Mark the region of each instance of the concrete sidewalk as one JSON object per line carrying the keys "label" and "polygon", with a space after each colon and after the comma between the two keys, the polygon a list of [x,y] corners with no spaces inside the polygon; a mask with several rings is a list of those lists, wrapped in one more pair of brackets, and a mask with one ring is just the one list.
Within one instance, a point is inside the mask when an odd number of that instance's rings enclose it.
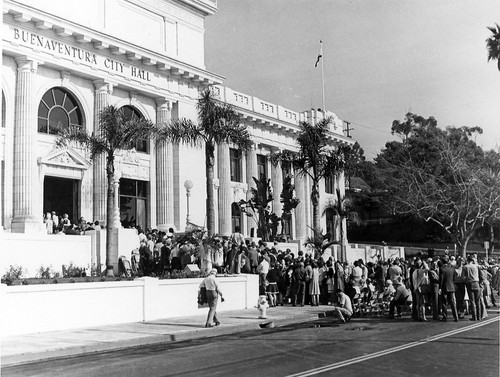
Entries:
{"label": "concrete sidewalk", "polygon": [[115,350],[139,346],[225,335],[250,330],[260,330],[262,324],[272,322],[277,326],[314,320],[323,315],[332,308],[326,305],[315,307],[308,306],[300,307],[293,307],[286,305],[267,309],[267,319],[258,319],[259,311],[255,308],[217,313],[221,325],[216,327],[204,328],[207,311],[195,316],[176,318],[170,318],[156,321],[115,325],[22,335],[6,337],[1,339],[1,366],[7,366],[57,358],[69,357],[78,355]]}

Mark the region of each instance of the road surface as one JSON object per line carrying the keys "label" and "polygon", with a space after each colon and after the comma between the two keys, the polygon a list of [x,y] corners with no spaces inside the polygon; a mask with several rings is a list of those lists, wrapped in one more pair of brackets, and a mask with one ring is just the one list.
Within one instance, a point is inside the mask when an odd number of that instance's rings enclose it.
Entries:
{"label": "road surface", "polygon": [[356,318],[346,325],[339,325],[333,317],[327,317],[314,321],[270,329],[254,330],[235,334],[182,342],[171,342],[163,344],[48,361],[2,368],[2,376],[165,376],[296,376],[379,376],[383,377],[398,376],[482,376],[499,376],[499,319],[498,310],[490,313],[489,319],[479,322],[461,321],[457,323],[451,321],[444,323],[433,321],[426,323],[414,322],[409,319],[390,320],[375,318]]}

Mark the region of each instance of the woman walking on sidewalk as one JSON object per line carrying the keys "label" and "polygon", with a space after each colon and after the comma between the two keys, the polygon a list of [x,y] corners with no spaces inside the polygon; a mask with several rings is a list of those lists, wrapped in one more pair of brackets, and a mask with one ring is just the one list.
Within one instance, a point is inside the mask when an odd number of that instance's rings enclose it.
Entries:
{"label": "woman walking on sidewalk", "polygon": [[219,288],[219,283],[217,279],[216,280],[217,270],[212,268],[209,275],[204,279],[200,285],[200,288],[204,287],[206,290],[207,301],[209,306],[209,310],[205,327],[217,326],[221,323],[217,320],[216,311],[219,295],[221,298],[221,302],[225,302],[222,293]]}

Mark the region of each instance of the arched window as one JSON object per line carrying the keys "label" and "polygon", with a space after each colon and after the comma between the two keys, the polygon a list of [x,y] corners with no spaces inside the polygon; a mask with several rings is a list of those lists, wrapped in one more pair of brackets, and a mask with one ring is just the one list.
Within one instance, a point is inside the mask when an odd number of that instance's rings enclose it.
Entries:
{"label": "arched window", "polygon": [[336,239],[337,234],[335,224],[336,226],[336,218],[335,213],[331,208],[327,209],[325,214],[326,220],[326,233],[330,235],[330,239]]}
{"label": "arched window", "polygon": [[234,232],[237,225],[241,230],[241,210],[238,204],[238,203],[233,202],[231,206],[231,211],[232,227],[232,231]]}
{"label": "arched window", "polygon": [[[127,118],[135,118],[139,119],[144,117],[143,116],[138,110],[131,106],[127,105],[122,107],[124,114]],[[135,147],[138,152],[148,153],[148,143],[146,139],[138,139],[135,144]]]}
{"label": "arched window", "polygon": [[83,127],[83,116],[79,105],[75,98],[66,90],[60,87],[54,87],[46,92],[43,96],[38,109],[38,132],[52,134],[56,134],[58,128],[66,128],[71,126],[76,127]]}

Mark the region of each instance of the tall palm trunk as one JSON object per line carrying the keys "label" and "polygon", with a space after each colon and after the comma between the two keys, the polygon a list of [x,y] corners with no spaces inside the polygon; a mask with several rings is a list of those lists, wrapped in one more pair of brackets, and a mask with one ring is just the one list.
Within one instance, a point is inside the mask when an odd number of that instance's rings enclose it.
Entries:
{"label": "tall palm trunk", "polygon": [[311,193],[311,201],[313,208],[312,228],[313,228],[316,234],[321,234],[320,223],[319,199],[320,195],[319,194],[319,188],[318,181],[314,180],[313,183]]}
{"label": "tall palm trunk", "polygon": [[209,238],[215,234],[215,210],[214,187],[214,156],[213,147],[211,144],[207,143],[205,150],[206,166],[206,184],[207,200],[206,204],[207,226],[207,231]]}
{"label": "tall palm trunk", "polygon": [[115,210],[114,199],[115,194],[114,179],[114,155],[107,155],[107,163],[106,170],[108,187],[107,188],[107,201],[106,206],[107,210],[106,215],[106,267],[108,275],[113,275],[112,270],[117,261],[114,261],[113,254],[113,245],[117,245],[117,240],[114,239],[118,237],[112,229],[117,227],[113,220]]}
{"label": "tall palm trunk", "polygon": [[347,262],[347,249],[348,243],[346,235],[347,235],[347,226],[346,228],[347,223],[347,219],[344,217],[340,217],[340,222],[341,242],[341,258],[343,262]]}

